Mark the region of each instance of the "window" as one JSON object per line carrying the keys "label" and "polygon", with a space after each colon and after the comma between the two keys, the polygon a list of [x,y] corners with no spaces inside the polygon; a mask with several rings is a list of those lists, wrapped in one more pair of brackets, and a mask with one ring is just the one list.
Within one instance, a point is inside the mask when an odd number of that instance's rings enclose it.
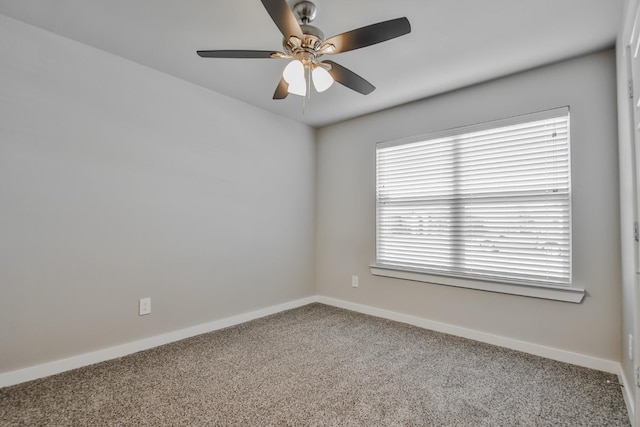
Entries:
{"label": "window", "polygon": [[373,267],[492,282],[553,287],[571,287],[571,202],[569,136],[569,111],[567,107],[504,120],[467,127],[418,138],[380,143],[376,146],[377,188],[376,263]]}

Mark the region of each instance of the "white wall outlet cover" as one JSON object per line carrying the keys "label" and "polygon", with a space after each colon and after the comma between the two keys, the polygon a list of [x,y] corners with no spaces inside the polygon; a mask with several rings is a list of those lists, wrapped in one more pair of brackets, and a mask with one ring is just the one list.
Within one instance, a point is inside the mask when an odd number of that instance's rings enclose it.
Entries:
{"label": "white wall outlet cover", "polygon": [[139,301],[139,315],[146,315],[151,313],[151,299],[152,298],[149,297],[145,298],[141,298]]}
{"label": "white wall outlet cover", "polygon": [[352,287],[358,287],[359,285],[359,277],[355,275],[353,275],[352,278]]}

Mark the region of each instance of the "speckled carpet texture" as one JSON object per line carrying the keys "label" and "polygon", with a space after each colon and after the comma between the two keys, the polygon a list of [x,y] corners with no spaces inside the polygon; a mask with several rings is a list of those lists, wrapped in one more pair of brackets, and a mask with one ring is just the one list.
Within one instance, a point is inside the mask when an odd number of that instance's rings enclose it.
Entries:
{"label": "speckled carpet texture", "polygon": [[614,375],[574,366],[320,304],[303,307],[121,358],[23,384],[0,389],[0,425],[5,426],[157,426],[161,425],[216,426],[318,425],[329,426],[627,426],[628,418],[620,388],[605,382],[618,380]]}

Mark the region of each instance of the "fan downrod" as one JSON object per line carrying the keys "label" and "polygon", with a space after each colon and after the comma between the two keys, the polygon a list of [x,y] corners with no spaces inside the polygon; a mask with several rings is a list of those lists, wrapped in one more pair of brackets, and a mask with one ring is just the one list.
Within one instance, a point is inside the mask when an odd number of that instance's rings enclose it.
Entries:
{"label": "fan downrod", "polygon": [[316,16],[317,12],[317,8],[315,4],[310,1],[305,0],[298,2],[294,5],[292,10],[298,19],[299,22],[304,25],[308,24],[314,20]]}

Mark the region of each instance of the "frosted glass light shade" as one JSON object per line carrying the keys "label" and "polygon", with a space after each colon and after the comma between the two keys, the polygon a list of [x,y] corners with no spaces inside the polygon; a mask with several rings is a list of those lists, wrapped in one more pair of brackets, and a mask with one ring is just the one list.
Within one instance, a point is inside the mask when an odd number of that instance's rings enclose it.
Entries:
{"label": "frosted glass light shade", "polygon": [[289,84],[288,89],[288,93],[301,96],[305,96],[306,94],[306,85],[307,84],[304,83],[300,84]]}
{"label": "frosted glass light shade", "polygon": [[297,95],[302,96],[306,96],[306,82],[304,74],[304,66],[301,61],[297,60],[293,60],[286,66],[283,72],[283,76],[284,80],[288,83],[288,92]]}
{"label": "frosted glass light shade", "polygon": [[315,88],[318,92],[322,92],[326,90],[333,84],[334,80],[328,71],[318,65],[317,67],[313,69],[312,76],[313,83]]}

